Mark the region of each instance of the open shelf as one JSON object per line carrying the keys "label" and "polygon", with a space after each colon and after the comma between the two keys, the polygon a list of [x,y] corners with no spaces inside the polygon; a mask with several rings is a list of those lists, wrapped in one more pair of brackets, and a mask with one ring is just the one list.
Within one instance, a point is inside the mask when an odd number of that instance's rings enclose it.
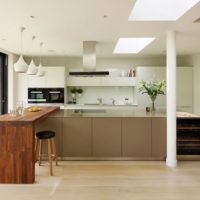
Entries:
{"label": "open shelf", "polygon": [[136,77],[74,77],[68,76],[66,81],[66,85],[69,86],[104,86],[136,86]]}

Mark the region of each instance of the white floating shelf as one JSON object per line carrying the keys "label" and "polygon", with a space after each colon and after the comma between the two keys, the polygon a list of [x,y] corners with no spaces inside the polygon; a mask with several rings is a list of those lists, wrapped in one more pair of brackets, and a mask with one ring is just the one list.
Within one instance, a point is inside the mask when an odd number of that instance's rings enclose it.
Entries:
{"label": "white floating shelf", "polygon": [[67,77],[66,84],[68,86],[103,86],[136,86],[136,78],[134,77]]}

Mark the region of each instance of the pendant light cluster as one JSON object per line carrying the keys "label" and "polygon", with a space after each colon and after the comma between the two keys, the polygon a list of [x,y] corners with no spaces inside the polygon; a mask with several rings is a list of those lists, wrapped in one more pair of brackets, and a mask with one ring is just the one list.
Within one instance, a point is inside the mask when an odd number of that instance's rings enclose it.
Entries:
{"label": "pendant light cluster", "polygon": [[[40,63],[38,67],[35,64],[33,58],[33,44],[36,37],[34,36],[32,36],[32,59],[29,65],[29,67],[26,63],[23,58],[22,53],[23,47],[22,38],[22,34],[25,29],[26,28],[22,27],[20,28],[21,34],[21,54],[18,60],[14,65],[14,69],[16,73],[26,73],[28,75],[32,75],[43,76],[45,75],[45,71],[43,69],[41,61],[41,53],[43,52],[40,52]],[[40,48],[42,48],[43,43],[40,43]]]}

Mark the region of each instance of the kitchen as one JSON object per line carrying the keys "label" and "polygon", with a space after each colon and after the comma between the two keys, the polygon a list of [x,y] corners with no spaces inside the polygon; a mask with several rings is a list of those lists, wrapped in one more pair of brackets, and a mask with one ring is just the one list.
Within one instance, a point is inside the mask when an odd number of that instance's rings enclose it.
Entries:
{"label": "kitchen", "polygon": [[[155,180],[162,182],[160,190],[166,199],[170,198],[165,191],[175,186],[179,189],[172,191],[173,195],[187,187],[185,196],[189,198],[190,191],[194,190],[197,198],[199,193],[186,182],[199,186],[198,175],[200,149],[199,136],[200,107],[199,84],[200,65],[198,37],[199,33],[197,20],[200,7],[199,2],[194,4],[177,19],[163,20],[132,20],[132,11],[138,7],[143,0],[125,2],[121,0],[113,8],[114,0],[105,3],[106,9],[98,0],[75,3],[70,1],[48,4],[44,1],[42,5],[48,8],[47,14],[43,15],[38,3],[31,2],[28,15],[24,13],[23,9],[28,8],[27,2],[23,1],[19,8],[23,14],[17,17],[18,21],[13,21],[16,5],[9,9],[10,1],[1,3],[7,7],[0,16],[7,17],[6,11],[10,13],[10,17],[7,21],[9,29],[4,25],[1,44],[0,66],[2,66],[1,77],[1,103],[0,130],[0,190],[5,200],[7,192],[9,199],[13,198],[14,193],[19,199],[21,194],[27,198],[23,185],[19,185],[18,189],[13,185],[3,184],[31,184],[28,190],[30,194],[29,198],[58,198],[62,195],[66,195],[70,198],[78,199],[83,198],[101,199],[106,198],[123,199],[147,197],[151,194],[153,199],[161,197],[156,193],[152,194],[148,189],[156,192]],[[35,194],[29,191],[35,186],[39,192]],[[119,197],[114,194],[116,189],[121,191]],[[179,193],[178,198],[184,199],[183,194]],[[139,189],[137,195],[132,191]],[[48,188],[48,192],[43,191],[44,187]],[[92,5],[94,10],[87,9]],[[139,184],[138,189],[133,183]],[[54,7],[61,12],[55,12]],[[179,172],[183,178],[178,178]],[[47,23],[51,18],[52,24]],[[152,92],[151,87],[157,88]],[[128,191],[127,198],[124,190]],[[77,5],[78,12],[74,12]],[[14,192],[9,194],[11,188]],[[172,9],[177,6],[173,4]],[[129,183],[133,188],[128,187]],[[79,13],[78,18],[75,13]]]}

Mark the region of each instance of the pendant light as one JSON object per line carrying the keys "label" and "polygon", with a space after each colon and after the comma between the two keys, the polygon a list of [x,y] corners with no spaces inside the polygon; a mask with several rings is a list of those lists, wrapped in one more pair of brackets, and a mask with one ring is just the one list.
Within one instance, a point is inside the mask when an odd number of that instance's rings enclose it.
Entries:
{"label": "pendant light", "polygon": [[29,65],[27,73],[29,75],[36,75],[38,70],[38,68],[35,64],[33,58],[33,42],[36,37],[34,35],[32,38],[32,59]]}
{"label": "pendant light", "polygon": [[22,40],[22,34],[25,29],[24,27],[20,27],[21,36],[21,40],[20,44],[21,48],[21,54],[18,60],[14,65],[14,68],[15,72],[20,73],[26,73],[27,69],[28,69],[28,65],[27,64],[24,60],[22,54],[22,49],[23,45]]}
{"label": "pendant light", "polygon": [[41,58],[42,50],[43,43],[41,41],[40,46],[40,63],[38,69],[38,71],[36,75],[41,77],[42,76],[46,75],[45,74],[45,71],[42,66]]}

